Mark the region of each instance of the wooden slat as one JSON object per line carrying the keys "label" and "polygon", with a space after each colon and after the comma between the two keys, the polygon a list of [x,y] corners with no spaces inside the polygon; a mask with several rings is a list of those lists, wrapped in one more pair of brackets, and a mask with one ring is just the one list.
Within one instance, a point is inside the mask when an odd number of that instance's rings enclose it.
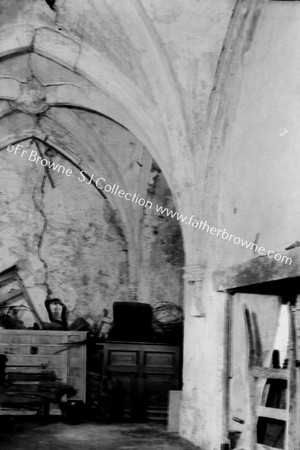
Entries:
{"label": "wooden slat", "polygon": [[[7,355],[8,357],[16,355],[25,357],[29,356],[33,356],[37,357],[41,356],[46,357],[51,357],[55,354],[64,358],[63,352],[57,354],[55,353],[61,349],[57,345],[43,344],[35,344],[31,343],[31,345],[26,343],[24,344],[18,343],[20,344],[10,344],[8,343],[4,345],[0,343],[0,354],[3,353]],[[33,352],[32,348],[36,348],[37,353],[31,353]]]}
{"label": "wooden slat", "polygon": [[280,449],[276,448],[263,444],[257,444],[257,450],[278,450]]}
{"label": "wooden slat", "polygon": [[43,329],[44,326],[42,321],[31,299],[25,287],[21,278],[17,273],[18,282],[21,287],[23,291],[24,296],[29,307],[32,313],[41,329]]}
{"label": "wooden slat", "polygon": [[22,289],[17,289],[13,291],[6,294],[0,295],[0,303],[4,303],[9,301],[13,299],[14,299],[15,301],[16,297],[20,296],[24,297]]}
{"label": "wooden slat", "polygon": [[[289,264],[290,260],[286,263],[277,261],[266,256],[257,257],[238,265],[233,266],[216,271],[213,275],[214,289],[217,291],[224,291],[228,289],[240,289],[243,287],[257,286],[257,292],[261,292],[266,283],[277,282],[286,280],[288,278],[293,278],[300,277],[300,248],[299,247],[286,251],[281,251],[281,255],[291,259],[293,263]],[[274,295],[278,294],[278,287],[275,289],[271,289],[271,283],[269,293],[274,291]],[[289,280],[290,285],[293,280]]]}
{"label": "wooden slat", "polygon": [[[291,406],[296,413],[292,414],[289,431],[291,435],[291,439],[296,449],[300,448],[300,429],[299,425],[300,405],[300,375],[299,368],[295,368],[295,364],[293,370],[293,377],[291,385],[291,398],[290,400]],[[294,364],[296,360],[299,360],[300,356],[300,338],[299,333],[297,336],[297,331],[300,332],[300,298],[298,294],[295,308],[293,310],[293,318],[291,327],[292,329],[292,337],[291,341],[297,344],[294,347],[292,361],[289,361],[290,364]]]}
{"label": "wooden slat", "polygon": [[54,372],[58,378],[61,378],[65,380],[67,375],[66,372],[66,367],[63,365],[58,366],[52,365],[45,370],[43,367],[36,366],[24,367],[12,367],[7,370],[6,371],[8,378],[8,379],[13,378],[15,378],[17,373],[23,373],[29,376],[31,374],[45,373],[50,372]]}
{"label": "wooden slat", "polygon": [[11,271],[5,272],[1,274],[0,275],[0,284],[9,280],[14,281],[16,280],[16,277],[15,270]]}
{"label": "wooden slat", "polygon": [[61,356],[57,355],[53,355],[49,356],[43,355],[42,356],[38,355],[8,355],[9,360],[8,361],[7,366],[20,366],[18,367],[25,366],[37,366],[48,365],[46,366],[55,365],[60,365],[60,364],[63,359]]}
{"label": "wooden slat", "polygon": [[[248,363],[249,374],[248,381],[248,414],[245,440],[247,443],[246,447],[250,450],[275,450],[275,447],[257,443],[257,420],[259,416],[268,419],[273,419],[285,422],[284,433],[284,450],[299,450],[299,421],[298,416],[299,400],[299,375],[296,366],[296,350],[298,341],[295,328],[295,321],[290,302],[288,302],[288,309],[290,326],[289,327],[289,341],[290,343],[287,356],[289,361],[288,369],[279,369],[267,368],[254,365],[259,353],[255,345],[255,329],[253,326],[253,320],[247,308],[245,308],[245,320],[249,352]],[[257,405],[257,400],[261,394],[258,390],[259,382],[267,379],[287,380],[286,399],[286,408],[284,409],[266,407],[262,402],[266,402],[266,396],[262,397],[260,405]],[[273,441],[271,445],[275,445]]]}
{"label": "wooden slat", "polygon": [[19,332],[13,334],[10,330],[1,330],[0,349],[5,345],[29,345],[33,346],[48,345],[59,345],[58,350],[62,349],[67,344],[66,340],[66,336],[60,334],[56,331],[52,331],[46,333],[41,330],[34,330],[29,333],[28,334],[28,330],[16,330]]}
{"label": "wooden slat", "polygon": [[15,403],[19,404],[24,403],[24,404],[33,402],[36,403],[40,401],[40,399],[41,395],[39,394],[40,393],[23,395],[19,393],[13,393],[11,394],[0,394],[0,404],[5,403],[11,403],[11,404]]}
{"label": "wooden slat", "polygon": [[258,366],[254,366],[251,370],[252,370],[252,375],[257,378],[263,378],[288,380],[289,376],[288,374],[288,370],[284,369],[279,369],[267,368]]}
{"label": "wooden slat", "polygon": [[22,407],[18,407],[18,409],[14,408],[4,407],[6,408],[2,407],[0,409],[0,416],[8,416],[6,415],[12,416],[10,415],[17,416],[32,416],[37,414],[37,408],[32,408],[31,410],[20,408]]}
{"label": "wooden slat", "polygon": [[286,421],[288,420],[288,412],[286,409],[282,409],[272,408],[261,406],[257,406],[256,409],[256,414],[258,417],[262,417]]}
{"label": "wooden slat", "polygon": [[24,285],[21,278],[18,273],[16,265],[14,267],[4,272],[0,277],[0,284],[9,280],[14,281],[16,280],[19,285],[20,289],[15,290],[6,294],[0,295],[0,303],[5,303],[11,300],[15,299],[20,296],[24,297],[36,321],[41,328],[43,328],[43,323]]}

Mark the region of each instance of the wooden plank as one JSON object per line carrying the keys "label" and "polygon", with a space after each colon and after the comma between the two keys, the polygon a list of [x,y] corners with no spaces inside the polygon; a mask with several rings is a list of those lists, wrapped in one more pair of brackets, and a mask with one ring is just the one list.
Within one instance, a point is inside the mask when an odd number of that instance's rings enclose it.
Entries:
{"label": "wooden plank", "polygon": [[[214,289],[217,291],[225,291],[231,289],[235,289],[243,287],[247,287],[277,281],[283,281],[288,278],[293,278],[300,277],[300,246],[287,251],[280,252],[281,255],[292,259],[292,263],[289,265],[271,258],[267,256],[263,256],[252,259],[244,263],[219,270],[214,272],[213,279]],[[257,288],[262,289],[263,285]],[[288,281],[291,285],[291,280]]]}
{"label": "wooden plank", "polygon": [[[31,344],[33,345],[25,344],[10,344],[8,343],[4,345],[0,343],[0,354],[4,353],[9,357],[14,355],[23,356],[41,356],[50,357],[56,353],[59,349],[58,345],[42,344]],[[59,353],[55,356],[61,355],[62,359],[64,357],[63,353]]]}
{"label": "wooden plank", "polygon": [[[40,336],[38,337],[44,336],[48,336],[52,337],[57,336],[62,340],[64,339],[64,342],[67,342],[68,331],[58,330],[35,330],[23,329],[21,330],[16,330],[18,335],[33,336]],[[11,330],[5,329],[1,329],[1,334],[5,334],[9,335],[13,334]],[[84,333],[80,331],[78,331],[78,339],[80,339],[81,333]]]}
{"label": "wooden plank", "polygon": [[0,416],[32,416],[37,414],[37,408],[32,408],[31,410],[20,408],[22,407],[17,408],[1,407],[0,408]]}
{"label": "wooden plank", "polygon": [[12,367],[33,366],[37,366],[41,367],[42,365],[46,365],[47,367],[53,365],[61,365],[59,364],[63,359],[61,356],[57,355],[51,355],[50,357],[46,356],[34,355],[9,355],[8,360],[7,366]]}
{"label": "wooden plank", "polygon": [[248,421],[247,422],[246,433],[247,439],[249,446],[249,450],[256,450],[257,434],[257,427],[256,404],[256,382],[253,376],[251,376],[251,370],[253,366],[253,362],[255,358],[255,343],[253,326],[250,313],[247,307],[244,307],[244,315],[246,330],[246,337],[248,345],[248,371],[250,376],[247,377],[248,381],[248,401],[247,408],[248,406],[247,417]]}
{"label": "wooden plank", "polygon": [[[299,450],[300,446],[300,429],[299,425],[300,417],[300,368],[293,367],[293,373],[294,379],[292,385],[291,400],[290,398],[291,407],[293,411],[292,419],[290,425],[290,434],[294,444],[294,448]],[[294,346],[293,353],[293,363],[300,359],[299,334],[297,337],[297,329],[300,330],[300,297],[298,294],[296,304],[293,311],[292,318],[292,335],[292,342],[296,341],[297,345]]]}
{"label": "wooden plank", "polygon": [[13,393],[11,394],[0,394],[0,404],[5,403],[18,403],[18,404],[22,403],[26,404],[27,403],[39,403],[40,401],[40,394],[34,394],[36,395],[30,394],[25,395],[18,393]]}
{"label": "wooden plank", "polygon": [[297,376],[298,369],[296,369],[297,345],[296,323],[295,314],[295,307],[288,303],[289,325],[289,339],[288,354],[287,356],[289,361],[288,368],[290,375],[289,389],[287,397],[287,408],[290,414],[290,419],[287,423],[285,441],[286,449],[290,450],[298,450],[300,445],[299,434],[299,419],[298,415],[299,399],[299,380]]}
{"label": "wooden plank", "polygon": [[16,266],[14,266],[11,268],[6,270],[0,274],[0,284],[7,281],[11,279],[13,281],[17,279],[16,274]]}
{"label": "wooden plank", "polygon": [[267,445],[261,444],[257,444],[257,450],[280,450],[277,448],[275,448]]}
{"label": "wooden plank", "polygon": [[[86,344],[73,347],[69,347],[67,351],[67,383],[74,386],[77,391],[76,396],[73,398],[79,400],[86,401]],[[67,338],[69,343],[83,341],[86,339],[87,333],[85,332],[74,332],[70,331]],[[62,352],[61,355],[65,355],[65,352]]]}
{"label": "wooden plank", "polygon": [[1,328],[0,334],[1,338],[0,343],[0,349],[3,348],[3,345],[26,345],[37,346],[44,345],[42,346],[51,345],[57,345],[57,351],[64,348],[66,345],[66,336],[62,336],[55,331],[50,332],[53,334],[40,334],[40,330],[29,331],[27,330],[17,330],[17,333],[12,333],[11,330],[2,330]]}
{"label": "wooden plank", "polygon": [[288,420],[289,414],[287,410],[286,409],[282,409],[272,408],[261,406],[256,406],[256,414],[258,417],[262,417],[286,421]]}
{"label": "wooden plank", "polygon": [[[44,365],[33,365],[27,366],[21,365],[19,366],[8,366],[6,370],[6,373],[14,373],[18,372],[27,373],[36,373],[40,372],[45,371]],[[56,365],[52,363],[50,369],[47,368],[47,370],[54,371],[61,370],[66,366],[62,363]]]}
{"label": "wooden plank", "polygon": [[20,296],[23,296],[29,306],[30,310],[41,329],[43,327],[43,323],[30,297],[29,296],[21,278],[18,273],[17,266],[13,266],[13,267],[9,269],[0,275],[0,284],[9,281],[17,281],[19,285],[20,289],[4,294],[0,296],[0,303],[4,303],[13,300]]}
{"label": "wooden plank", "polygon": [[17,272],[18,281],[22,289],[27,303],[32,313],[41,329],[43,329],[44,326],[42,321],[26,289],[21,278]]}
{"label": "wooden plank", "polygon": [[12,291],[8,293],[1,295],[0,296],[0,303],[3,303],[8,302],[12,300],[15,300],[16,298],[21,296],[24,297],[22,289],[19,289]]}
{"label": "wooden plank", "polygon": [[251,370],[253,376],[257,378],[276,379],[288,380],[289,378],[288,370],[284,369],[279,369],[267,368],[258,366],[254,366]]}

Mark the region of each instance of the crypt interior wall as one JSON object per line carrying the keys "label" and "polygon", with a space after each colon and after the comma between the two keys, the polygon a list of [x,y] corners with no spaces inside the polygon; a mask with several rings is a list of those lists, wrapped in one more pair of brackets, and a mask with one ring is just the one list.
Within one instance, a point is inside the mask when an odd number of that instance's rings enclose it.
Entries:
{"label": "crypt interior wall", "polygon": [[[152,196],[155,187],[157,201],[172,205],[166,183],[170,188],[174,204],[179,213],[208,221],[210,226],[226,227],[242,237],[252,235],[264,207],[256,207],[265,172],[275,175],[275,159],[269,151],[264,160],[253,166],[260,175],[255,181],[239,170],[245,157],[247,171],[253,154],[258,158],[261,147],[258,142],[265,131],[254,122],[260,111],[260,92],[256,97],[245,123],[242,96],[248,101],[254,84],[260,85],[261,58],[253,60],[253,48],[260,47],[268,28],[261,33],[256,9],[266,1],[204,0],[155,0],[139,2],[134,0],[115,1],[107,0],[91,0],[83,5],[81,0],[56,1],[57,11],[52,11],[43,0],[9,1],[1,20],[1,64],[4,70],[1,82],[1,141],[2,145],[39,134],[43,139],[48,135],[54,143],[94,173],[108,173],[109,182],[115,175],[128,188]],[[224,367],[224,297],[213,291],[211,274],[218,266],[248,259],[252,256],[249,251],[187,226],[182,226],[185,261],[184,296],[185,319],[184,380],[181,408],[180,434],[204,449],[215,450],[226,440],[223,427]],[[148,210],[142,218],[140,209],[130,209],[125,200],[112,199],[112,208],[118,211],[129,249],[125,259],[124,242],[115,225],[108,224],[104,207],[99,211],[87,200],[94,212],[93,222],[102,226],[105,233],[113,236],[113,241],[106,242],[103,251],[110,252],[110,278],[124,274],[124,283],[115,287],[103,276],[100,281],[107,285],[110,299],[116,291],[121,298],[125,292],[127,263],[129,288],[138,292],[138,298],[150,301],[161,295],[175,301],[182,291],[181,281],[182,254],[178,255],[176,247],[181,245],[180,235],[173,222],[153,217]],[[132,149],[124,145],[125,153],[119,152],[120,166],[116,165],[113,156],[114,145],[104,146],[96,111],[121,123],[138,138],[133,159],[125,159]],[[273,183],[272,208],[283,207],[282,185]],[[37,93],[38,105],[47,109],[43,112],[28,111],[27,94],[31,104]],[[267,207],[260,227],[268,235]],[[149,172],[149,185],[142,184],[146,167]],[[286,80],[285,63],[277,69]],[[164,182],[151,159],[155,160],[164,175]],[[26,89],[31,82],[43,87]],[[166,288],[160,270],[170,282]],[[249,88],[242,81],[246,79],[253,80]],[[241,138],[244,134],[250,138],[247,145]],[[105,202],[92,194],[98,205]],[[263,102],[267,110],[269,99],[266,95]],[[274,55],[278,40],[273,39]],[[14,53],[26,53],[12,59]],[[133,250],[143,247],[141,254]],[[228,97],[233,98],[232,104],[228,105]],[[136,285],[140,277],[145,281]],[[273,99],[278,98],[274,88]],[[78,198],[71,200],[78,205]],[[97,257],[101,250],[94,250]],[[239,52],[238,45],[245,47]]]}
{"label": "crypt interior wall", "polygon": [[[102,173],[103,166],[110,179],[114,173],[131,190],[134,173],[126,180],[109,157],[111,148],[104,152],[99,142],[99,127],[88,125],[95,119],[89,112],[101,113],[124,125],[141,143],[138,154],[143,154],[143,167],[149,167],[145,146],[162,171],[178,212],[187,216],[205,214],[202,210],[204,177],[207,166],[207,109],[222,46],[235,0],[205,0],[200,2],[176,0],[140,2],[132,0],[119,2],[103,0],[92,0],[86,3],[76,0],[57,1],[54,13],[43,0],[6,1],[0,20],[1,65],[3,69],[0,85],[1,102],[0,142],[3,149],[10,143],[37,136],[42,142],[47,138],[62,153],[81,164],[92,173]],[[221,377],[222,373],[223,312],[222,300],[212,298],[209,288],[201,286],[206,273],[210,284],[210,272],[206,270],[207,249],[203,250],[203,238],[200,231],[187,226],[181,228],[186,266],[184,283],[185,333],[184,380],[180,434],[203,448],[218,448],[221,437],[222,405]],[[181,245],[180,235],[173,222],[159,218],[152,231],[152,217],[146,214],[140,242],[147,247],[141,256],[128,251],[130,290],[138,290],[140,298],[152,298],[165,292],[168,299],[176,299],[183,289],[177,280],[182,271],[182,257],[178,251]],[[130,249],[137,248],[139,219],[123,200],[112,199],[112,207],[118,211]],[[113,273],[119,271],[119,262],[124,263],[123,243],[114,229],[115,241],[105,247],[112,248],[119,259]],[[150,179],[163,189],[158,196],[159,203],[163,198],[170,205],[170,194],[165,189],[155,167]],[[145,285],[136,286],[137,273],[129,269],[139,266],[146,281]],[[158,265],[161,261],[160,268],[170,282],[158,289]],[[198,304],[201,299],[206,307],[204,315],[198,316]],[[147,259],[154,270],[147,271]],[[148,187],[139,185],[139,191],[144,192]],[[126,286],[116,288],[120,292]]]}
{"label": "crypt interior wall", "polygon": [[[21,158],[21,152],[14,154],[4,150],[0,153],[1,205],[1,270],[17,262],[21,270],[21,276],[42,317],[46,320],[44,302],[47,296],[62,298],[68,308],[70,322],[78,317],[95,320],[104,307],[111,310],[113,301],[129,301],[129,252],[135,252],[138,274],[138,301],[152,303],[166,300],[182,305],[182,278],[183,252],[181,234],[178,223],[155,213],[155,204],[174,208],[171,193],[158,166],[152,160],[148,174],[141,174],[139,162],[144,149],[132,134],[107,118],[99,117],[99,123],[102,137],[101,145],[110,152],[110,156],[116,165],[122,168],[122,179],[126,180],[128,193],[141,192],[137,189],[141,180],[146,185],[145,196],[154,205],[151,210],[130,202],[131,214],[136,217],[139,234],[138,248],[129,248],[118,210],[112,208],[107,192],[105,200],[85,176],[80,175],[80,170],[55,151],[48,149],[44,156],[72,171],[71,177],[51,170],[50,174],[56,188],[52,188],[44,168],[38,163],[29,160],[31,150],[37,151],[36,145],[30,140],[21,143],[28,153]],[[110,183],[103,167],[101,172],[94,174],[95,178],[102,177]],[[173,281],[169,290],[165,283],[166,278]],[[118,182],[117,175],[113,181]],[[100,186],[106,184],[101,181]]]}
{"label": "crypt interior wall", "polygon": [[[269,1],[266,6],[259,20],[253,41],[249,50],[244,57],[242,82],[239,87],[237,103],[235,109],[230,111],[230,121],[227,131],[227,139],[222,162],[224,166],[222,188],[221,220],[229,232],[253,243],[258,232],[258,244],[266,249],[280,252],[299,238],[299,176],[300,160],[299,145],[300,139],[297,121],[300,113],[297,93],[299,88],[299,49],[293,44],[299,37],[300,10],[297,4],[289,2],[275,2]],[[239,245],[234,245],[230,242],[222,242],[222,265],[228,265],[258,256]],[[285,30],[279,40],[275,38],[280,30]]]}
{"label": "crypt interior wall", "polygon": [[[265,3],[253,30],[239,56],[239,65],[235,60],[229,71],[232,82],[227,87],[227,95],[235,100],[232,102],[228,101],[222,132],[219,159],[220,169],[219,215],[214,218],[210,225],[218,224],[220,228],[225,228],[228,233],[250,242],[257,240],[259,246],[264,246],[266,250],[281,252],[288,246],[299,240],[299,133],[299,128],[296,124],[299,116],[299,103],[297,94],[299,87],[299,48],[294,44],[299,38],[299,26],[300,10],[297,2],[270,2]],[[232,390],[230,418],[231,429],[246,430],[247,426],[233,423],[232,416],[243,417],[248,406],[245,401],[245,377],[247,361],[245,357],[245,325],[242,311],[235,311],[233,330],[233,357],[230,382]],[[226,267],[261,256],[249,249],[225,240],[207,236],[211,243],[212,258],[209,266],[213,267],[218,258],[217,267]],[[267,333],[269,352],[273,347],[277,322],[278,297],[249,298],[241,296],[239,307],[249,301],[255,312],[266,324],[260,323],[259,327],[262,334]],[[222,294],[210,293],[208,288],[206,295],[222,303]]]}

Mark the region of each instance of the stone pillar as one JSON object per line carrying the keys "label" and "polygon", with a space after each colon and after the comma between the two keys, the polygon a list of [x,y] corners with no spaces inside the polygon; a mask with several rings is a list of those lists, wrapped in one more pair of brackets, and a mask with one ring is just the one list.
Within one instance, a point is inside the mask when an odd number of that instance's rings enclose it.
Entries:
{"label": "stone pillar", "polygon": [[202,290],[206,267],[204,264],[199,264],[197,265],[189,265],[184,267],[184,273],[183,277],[185,281],[185,301],[190,303],[190,315],[201,317],[205,315],[203,303],[201,297]]}
{"label": "stone pillar", "polygon": [[225,425],[224,411],[225,399],[223,391],[225,383],[224,364],[224,329],[225,295],[213,291],[211,272],[211,267],[205,263],[194,265],[188,265],[184,268],[185,300],[184,344],[183,369],[183,387],[180,408],[180,435],[202,448],[211,450],[220,449],[221,444],[227,444],[224,431]]}

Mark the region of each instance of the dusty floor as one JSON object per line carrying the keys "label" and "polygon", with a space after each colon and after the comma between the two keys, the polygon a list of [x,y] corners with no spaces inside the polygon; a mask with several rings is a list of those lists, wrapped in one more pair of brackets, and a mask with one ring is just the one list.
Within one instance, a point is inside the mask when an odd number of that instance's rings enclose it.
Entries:
{"label": "dusty floor", "polygon": [[165,426],[153,424],[129,424],[107,425],[95,423],[84,423],[80,425],[68,425],[58,421],[46,424],[29,421],[24,422],[19,420],[0,417],[0,444],[1,450],[63,450],[67,449],[78,450],[152,450],[194,450],[198,448],[174,434],[167,433]]}

